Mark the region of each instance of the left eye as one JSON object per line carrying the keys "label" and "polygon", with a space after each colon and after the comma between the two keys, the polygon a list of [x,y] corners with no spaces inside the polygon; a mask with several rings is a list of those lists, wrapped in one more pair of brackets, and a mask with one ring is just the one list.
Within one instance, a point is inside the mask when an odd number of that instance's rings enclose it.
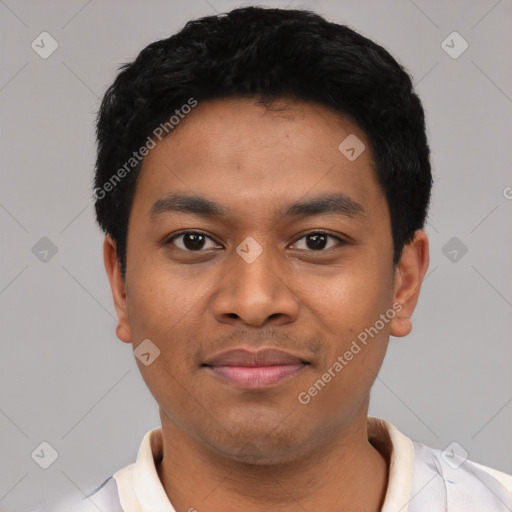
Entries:
{"label": "left eye", "polygon": [[[310,233],[297,240],[293,245],[299,244],[299,242],[304,241],[305,247],[296,247],[299,249],[304,249],[308,250],[319,251],[330,248],[344,241],[339,238],[334,236],[327,233],[319,232]],[[329,246],[329,239],[335,242]]]}
{"label": "left eye", "polygon": [[167,243],[169,244],[173,244],[180,249],[188,251],[198,251],[205,249],[217,248],[219,247],[211,238],[204,234],[199,232],[188,232],[186,233],[182,233],[171,238]]}

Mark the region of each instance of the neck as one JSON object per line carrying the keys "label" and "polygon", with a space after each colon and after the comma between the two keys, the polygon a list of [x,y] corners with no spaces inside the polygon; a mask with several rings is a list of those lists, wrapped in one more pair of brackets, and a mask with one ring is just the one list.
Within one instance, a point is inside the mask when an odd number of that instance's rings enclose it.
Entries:
{"label": "neck", "polygon": [[248,464],[220,455],[186,434],[162,413],[163,457],[157,467],[161,482],[174,508],[180,511],[196,510],[200,512],[234,511],[263,512],[273,511],[286,512],[301,510],[346,511],[381,511],[387,487],[389,461],[368,441],[366,409],[363,415],[353,421],[347,429],[328,440],[321,446],[315,446],[311,452],[278,464]]}

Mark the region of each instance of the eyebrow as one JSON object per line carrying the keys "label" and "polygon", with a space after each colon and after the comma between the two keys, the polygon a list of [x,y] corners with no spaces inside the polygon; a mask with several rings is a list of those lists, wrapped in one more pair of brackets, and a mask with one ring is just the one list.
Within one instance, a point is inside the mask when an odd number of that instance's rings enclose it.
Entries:
{"label": "eyebrow", "polygon": [[155,221],[164,214],[173,212],[186,213],[195,213],[204,216],[215,217],[219,217],[227,215],[229,210],[217,203],[199,196],[176,193],[159,199],[152,205],[149,216],[151,221]]}
{"label": "eyebrow", "polygon": [[324,214],[337,214],[352,217],[363,214],[366,215],[366,210],[360,203],[341,193],[332,193],[315,197],[309,200],[302,200],[290,205],[284,214],[286,216],[300,216]]}
{"label": "eyebrow", "polygon": [[[318,196],[308,200],[301,200],[281,209],[276,215],[287,217],[294,217],[325,214],[334,214],[352,217],[359,215],[366,215],[366,210],[360,203],[341,193],[332,193]],[[232,211],[218,203],[199,196],[179,193],[175,193],[159,199],[152,205],[149,216],[151,221],[155,222],[164,214],[175,212],[196,214],[207,217],[225,217]]]}

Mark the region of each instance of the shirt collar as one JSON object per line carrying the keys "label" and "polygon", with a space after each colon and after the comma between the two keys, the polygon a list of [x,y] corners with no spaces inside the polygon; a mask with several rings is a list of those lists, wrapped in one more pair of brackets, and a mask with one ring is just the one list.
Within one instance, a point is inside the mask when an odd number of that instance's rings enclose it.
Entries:
{"label": "shirt collar", "polygon": [[383,506],[382,505],[381,512],[407,512],[410,499],[413,473],[414,467],[414,449],[412,440],[400,432],[394,425],[387,421],[379,418],[372,417],[368,417],[368,437],[371,444],[382,453],[389,462],[389,470],[388,485]]}
{"label": "shirt collar", "polygon": [[[167,496],[159,478],[155,463],[162,459],[163,444],[161,427],[148,431],[145,435],[140,446],[136,462],[122,469],[114,474],[117,484],[121,504],[124,510],[131,512],[175,512]],[[380,418],[368,417],[368,440],[376,449],[380,451],[389,462],[389,472],[388,485],[383,506],[380,512],[407,512],[410,497],[414,462],[414,448],[411,440],[400,432],[394,425]]]}

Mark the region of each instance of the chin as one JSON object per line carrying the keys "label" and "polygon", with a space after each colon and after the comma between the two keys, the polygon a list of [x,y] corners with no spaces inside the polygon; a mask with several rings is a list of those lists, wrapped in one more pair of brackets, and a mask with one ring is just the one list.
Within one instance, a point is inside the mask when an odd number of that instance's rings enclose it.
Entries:
{"label": "chin", "polygon": [[[253,466],[268,466],[285,465],[294,462],[302,457],[296,451],[292,446],[285,447],[277,447],[267,443],[263,446],[259,443],[254,443],[253,441],[249,442],[241,447],[222,447],[216,446],[216,451],[224,457],[238,463]],[[296,449],[301,449],[299,444]]]}
{"label": "chin", "polygon": [[221,432],[216,432],[220,435],[206,441],[209,446],[222,456],[241,463],[253,465],[267,465],[286,464],[304,456],[308,443],[303,424],[300,429],[297,425],[292,425],[284,421],[281,417],[279,422],[274,421],[264,422],[260,416],[259,421],[238,421],[236,425],[227,426],[226,422],[222,422],[227,428]]}

